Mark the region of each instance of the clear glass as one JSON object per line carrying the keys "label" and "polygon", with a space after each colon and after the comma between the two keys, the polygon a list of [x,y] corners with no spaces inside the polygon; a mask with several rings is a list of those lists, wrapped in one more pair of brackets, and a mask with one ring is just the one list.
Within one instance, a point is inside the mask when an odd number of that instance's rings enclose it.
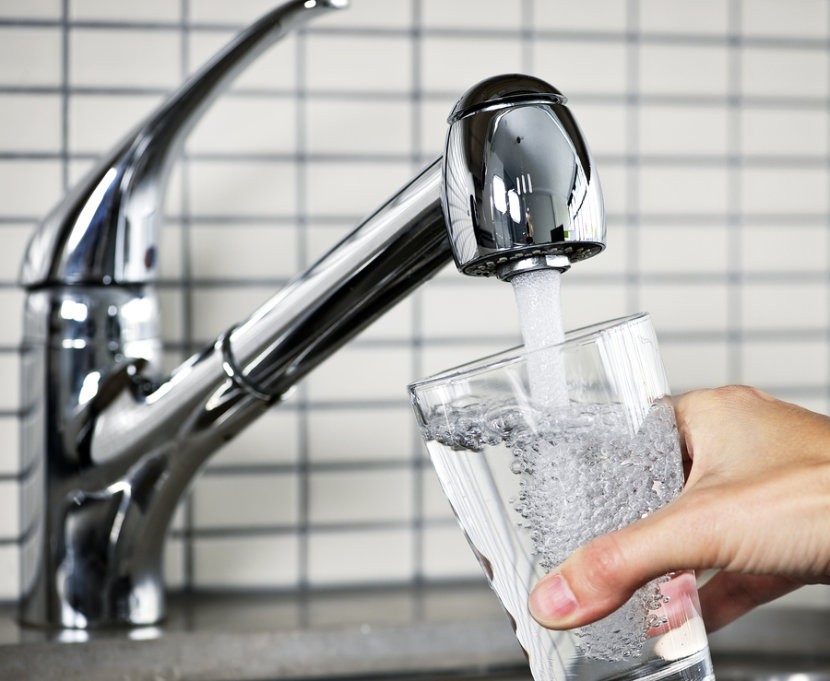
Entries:
{"label": "clear glass", "polygon": [[622,527],[665,505],[680,492],[683,482],[681,454],[673,410],[664,399],[669,389],[649,315],[640,314],[569,332],[563,343],[531,352],[516,349],[453,369],[410,385],[411,400],[435,470],[461,526],[490,583],[510,617],[536,681],[597,681],[630,679],[708,681],[714,677],[693,573],[682,572],[664,576],[641,588],[622,608],[598,623],[565,632],[548,631],[533,620],[527,610],[527,598],[535,583],[578,547],[594,537]]}

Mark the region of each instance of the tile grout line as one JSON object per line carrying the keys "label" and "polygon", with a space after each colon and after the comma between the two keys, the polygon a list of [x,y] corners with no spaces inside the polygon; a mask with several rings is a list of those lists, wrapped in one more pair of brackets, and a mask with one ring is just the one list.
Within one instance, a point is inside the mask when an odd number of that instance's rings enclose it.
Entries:
{"label": "tile grout line", "polygon": [[[308,251],[309,207],[307,182],[308,164],[307,158],[309,137],[307,114],[308,43],[307,30],[300,30],[297,35],[295,52],[296,56],[295,78],[296,118],[297,132],[295,173],[296,177],[297,243],[297,271],[301,273],[308,265]],[[298,469],[299,467],[297,522],[297,582],[301,593],[310,589],[311,555],[310,526],[312,495],[310,460],[310,418],[308,398],[308,382],[297,387]]]}
{"label": "tile grout line", "polygon": [[727,92],[727,174],[727,214],[726,221],[728,234],[727,249],[727,333],[726,379],[730,384],[743,382],[742,354],[744,347],[741,294],[743,281],[741,259],[743,218],[741,212],[741,177],[743,172],[741,134],[741,55],[742,47],[741,24],[741,10],[739,0],[729,0],[727,33],[729,37]]}
{"label": "tile grout line", "polygon": [[[180,293],[182,306],[182,350],[179,354],[179,359],[183,362],[194,350],[194,295],[191,262],[192,254],[191,231],[192,222],[191,217],[192,202],[189,189],[190,175],[190,160],[184,154],[178,161],[181,174],[181,190],[182,214],[180,218],[181,259],[180,264],[182,269]],[[185,590],[194,590],[196,583],[196,549],[195,544],[196,514],[194,502],[194,485],[187,493],[183,501],[183,547],[182,556],[183,586]],[[180,74],[183,82],[190,70],[189,50],[192,36],[190,22],[190,0],[180,0],[181,19],[179,24],[180,46]]]}
{"label": "tile grout line", "polygon": [[[828,135],[828,157],[827,172],[830,176],[830,9],[828,9],[825,24],[825,30],[828,36],[828,46],[825,52],[825,64],[828,65],[828,77],[825,85],[828,95],[828,101],[825,110],[825,129]],[[824,318],[828,323],[828,332],[826,340],[828,372],[825,376],[826,386],[826,393],[823,413],[830,414],[830,309],[825,308]],[[825,231],[830,233],[830,205],[828,208],[827,220]],[[830,267],[827,272],[825,287],[830,288]],[[828,247],[826,247],[827,262],[830,262],[830,239],[828,239]]]}
{"label": "tile grout line", "polygon": [[640,48],[640,7],[639,0],[628,0],[626,7],[626,32],[629,38],[626,44],[626,137],[625,145],[626,175],[625,217],[624,222],[626,229],[626,303],[627,313],[640,312],[640,303],[641,272],[639,255],[640,239],[640,209],[639,194],[641,189],[639,136],[640,106],[639,52]]}
{"label": "tile grout line", "polygon": [[[417,428],[412,429],[410,465],[412,477],[412,551],[411,572],[413,581],[417,584],[425,582],[427,553],[426,546],[424,497],[425,489],[425,469],[423,465],[423,445]],[[416,173],[420,166],[418,159],[422,154],[423,148],[422,131],[422,99],[421,95],[423,48],[422,41],[423,23],[422,19],[423,9],[421,0],[412,0],[411,13],[412,29],[410,33],[412,67],[411,72],[411,151],[414,158],[410,168]],[[412,379],[419,379],[423,374],[423,329],[422,325],[423,311],[423,298],[420,290],[415,290],[412,295],[412,310],[411,315],[413,332],[410,340]],[[407,388],[402,385],[402,392]]]}

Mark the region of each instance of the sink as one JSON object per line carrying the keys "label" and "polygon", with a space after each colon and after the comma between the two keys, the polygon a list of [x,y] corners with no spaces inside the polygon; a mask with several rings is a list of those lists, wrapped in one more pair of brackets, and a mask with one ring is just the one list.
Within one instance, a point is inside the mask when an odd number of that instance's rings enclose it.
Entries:
{"label": "sink", "polygon": [[[55,634],[46,630],[20,629],[11,606],[0,606],[0,679],[6,681],[110,681],[115,678],[125,681],[224,681],[303,680],[350,681],[531,681],[525,658],[499,605],[485,583],[394,587],[287,594],[185,594],[172,598],[169,621],[157,628]],[[830,611],[797,609],[760,609],[709,637],[717,681],[830,681]]]}
{"label": "sink", "polygon": [[[756,655],[751,656],[747,655],[716,655],[714,663],[717,681],[830,681],[830,656],[821,658],[785,655]],[[390,676],[377,681],[533,681],[527,670],[521,668],[507,669],[446,675],[418,675]]]}
{"label": "sink", "polygon": [[[717,681],[830,681],[830,658],[822,660],[813,661],[776,656],[761,656],[754,659],[721,659],[715,666]],[[383,677],[375,681],[534,681],[527,670],[515,669],[513,670],[499,670],[441,675],[427,675],[421,674]],[[346,677],[335,678],[330,676],[326,681],[356,681],[357,677],[350,679]]]}
{"label": "sink", "polygon": [[714,661],[715,670],[717,681],[830,681],[830,657],[820,658],[813,658],[801,656],[775,655],[756,655],[752,657],[741,655],[739,656],[722,656]]}

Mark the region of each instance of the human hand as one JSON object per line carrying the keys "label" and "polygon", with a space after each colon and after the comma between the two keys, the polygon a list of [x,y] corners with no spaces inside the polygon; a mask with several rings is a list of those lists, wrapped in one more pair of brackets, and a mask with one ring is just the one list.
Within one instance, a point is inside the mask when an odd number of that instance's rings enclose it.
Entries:
{"label": "human hand", "polygon": [[809,583],[830,583],[830,419],[748,387],[734,386],[691,392],[672,398],[683,448],[687,477],[683,492],[665,508],[621,530],[599,537],[582,547],[536,585],[529,599],[530,613],[545,627],[566,630],[598,620],[621,606],[639,586],[663,574],[684,569],[719,570],[700,590],[701,609],[708,629],[714,631],[755,607]]}

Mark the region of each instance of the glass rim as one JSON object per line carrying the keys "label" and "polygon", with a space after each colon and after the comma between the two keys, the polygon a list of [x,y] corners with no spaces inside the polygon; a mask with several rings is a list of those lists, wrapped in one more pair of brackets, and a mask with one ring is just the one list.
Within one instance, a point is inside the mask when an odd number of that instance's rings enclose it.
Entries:
{"label": "glass rim", "polygon": [[558,347],[584,343],[586,339],[600,337],[615,329],[651,317],[647,311],[632,314],[604,321],[567,331],[563,341],[551,344],[532,350],[526,350],[523,344],[476,359],[412,382],[407,386],[410,393],[444,383],[459,377],[472,376],[496,370],[523,360],[532,355]]}

